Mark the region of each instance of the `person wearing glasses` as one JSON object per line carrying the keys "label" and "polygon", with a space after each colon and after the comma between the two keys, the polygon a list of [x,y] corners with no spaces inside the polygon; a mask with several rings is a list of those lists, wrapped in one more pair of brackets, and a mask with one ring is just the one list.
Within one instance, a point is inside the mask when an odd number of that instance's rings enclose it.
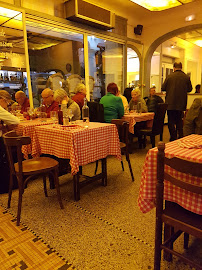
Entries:
{"label": "person wearing glasses", "polygon": [[47,88],[43,90],[41,94],[42,100],[43,98],[43,103],[42,103],[45,107],[45,112],[47,113],[47,117],[50,117],[50,112],[53,111],[58,111],[59,106],[57,105],[59,105],[57,101],[55,101],[53,96],[54,94],[53,90],[49,89],[51,88]]}
{"label": "person wearing glasses", "polygon": [[30,107],[29,99],[27,98],[26,94],[22,91],[17,91],[15,95],[15,99],[17,103],[21,106],[21,110],[20,113],[23,114],[25,112],[27,112],[27,108]]}

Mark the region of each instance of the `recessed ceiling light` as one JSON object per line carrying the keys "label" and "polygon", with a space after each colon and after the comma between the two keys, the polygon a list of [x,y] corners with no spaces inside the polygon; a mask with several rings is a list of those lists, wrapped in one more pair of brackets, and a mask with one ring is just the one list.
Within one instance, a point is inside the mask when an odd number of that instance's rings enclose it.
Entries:
{"label": "recessed ceiling light", "polygon": [[195,19],[195,15],[194,14],[187,16],[185,19],[185,21],[191,21]]}
{"label": "recessed ceiling light", "polygon": [[196,0],[129,0],[151,11],[159,11],[175,7],[195,1]]}

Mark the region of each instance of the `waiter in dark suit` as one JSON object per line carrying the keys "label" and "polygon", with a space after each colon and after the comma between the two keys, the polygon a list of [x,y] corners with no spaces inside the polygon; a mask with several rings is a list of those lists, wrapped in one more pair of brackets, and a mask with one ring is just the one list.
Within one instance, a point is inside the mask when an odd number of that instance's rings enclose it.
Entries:
{"label": "waiter in dark suit", "polygon": [[173,68],[174,66],[174,72],[167,77],[164,82],[162,86],[162,91],[166,91],[166,97],[165,101],[168,105],[167,109],[168,119],[168,126],[170,134],[170,141],[176,140],[177,138],[177,132],[179,136],[179,138],[183,137],[183,122],[182,118],[184,113],[182,112],[186,110],[187,102],[187,93],[192,91],[192,85],[189,76],[185,74],[182,70],[182,63],[180,62],[175,62]]}

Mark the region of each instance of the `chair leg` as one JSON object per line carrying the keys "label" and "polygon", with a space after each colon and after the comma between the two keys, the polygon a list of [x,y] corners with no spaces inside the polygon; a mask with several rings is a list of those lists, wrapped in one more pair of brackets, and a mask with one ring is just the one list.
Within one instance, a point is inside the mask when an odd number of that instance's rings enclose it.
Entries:
{"label": "chair leg", "polygon": [[10,172],[9,186],[8,199],[8,208],[10,208],[11,199],[12,195],[13,183],[13,176]]}
{"label": "chair leg", "polygon": [[189,235],[188,233],[184,233],[184,249],[188,249]]}
{"label": "chair leg", "polygon": [[102,184],[103,186],[107,186],[107,169],[106,158],[105,158],[103,159],[102,160]]}
{"label": "chair leg", "polygon": [[142,142],[143,148],[146,148],[146,135],[144,135],[143,138]]}
{"label": "chair leg", "polygon": [[23,192],[22,181],[20,181],[18,182],[19,188],[19,193],[18,204],[17,219],[17,226],[21,225],[20,224],[21,211],[22,203],[22,198]]}
{"label": "chair leg", "polygon": [[60,190],[59,183],[58,173],[58,169],[55,169],[54,172],[54,182],[56,187],[57,195],[61,210],[62,209],[64,209],[63,203],[62,202]]}
{"label": "chair leg", "polygon": [[46,179],[46,175],[43,175],[43,181],[44,193],[46,197],[48,197],[47,190]]}
{"label": "chair leg", "polygon": [[139,149],[142,149],[142,136],[138,136]]}
{"label": "chair leg", "polygon": [[152,148],[156,147],[155,146],[155,136],[150,136],[151,144],[152,144]]}
{"label": "chair leg", "polygon": [[124,171],[124,167],[123,162],[121,159],[122,170]]}
{"label": "chair leg", "polygon": [[126,159],[128,163],[131,176],[133,183],[134,181],[134,177],[131,165],[129,157],[129,154],[126,154]]}
{"label": "chair leg", "polygon": [[96,160],[95,175],[97,174],[98,164],[98,160]]}

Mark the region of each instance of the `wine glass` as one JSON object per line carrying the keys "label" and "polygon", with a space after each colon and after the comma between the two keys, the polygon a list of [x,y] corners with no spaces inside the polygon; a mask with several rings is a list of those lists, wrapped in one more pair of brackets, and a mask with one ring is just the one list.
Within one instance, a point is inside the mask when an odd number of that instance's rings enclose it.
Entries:
{"label": "wine glass", "polygon": [[35,115],[34,110],[34,108],[32,108],[28,107],[27,110],[28,115],[29,115],[31,121],[34,117],[34,113]]}
{"label": "wine glass", "polygon": [[56,111],[51,111],[50,113],[50,117],[53,121],[54,124],[56,124],[58,120],[57,113]]}
{"label": "wine glass", "polygon": [[74,115],[71,109],[69,109],[68,108],[67,113],[71,124],[71,119],[72,119]]}

